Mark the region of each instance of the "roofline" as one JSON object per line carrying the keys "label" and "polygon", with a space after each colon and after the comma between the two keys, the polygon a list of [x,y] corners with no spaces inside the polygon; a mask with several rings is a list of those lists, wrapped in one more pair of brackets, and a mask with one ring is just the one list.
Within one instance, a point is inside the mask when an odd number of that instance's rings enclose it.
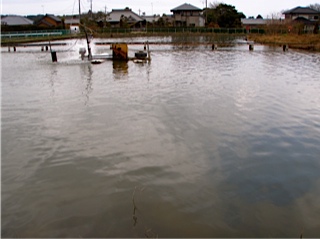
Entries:
{"label": "roofline", "polygon": [[[203,11],[203,9],[201,9],[193,5],[188,3],[183,3],[185,4],[182,4],[170,10],[170,12],[179,11]],[[183,6],[185,5],[188,5],[194,8],[195,9],[177,9]]]}
{"label": "roofline", "polygon": [[[283,14],[290,14],[295,13],[299,14],[299,12],[294,12],[295,10],[304,9],[310,10],[313,11],[313,14],[317,14],[316,13],[320,14],[320,12],[316,10],[309,7],[304,7],[298,6],[296,7],[283,12]],[[302,14],[304,13],[305,15],[305,12],[301,12]]]}

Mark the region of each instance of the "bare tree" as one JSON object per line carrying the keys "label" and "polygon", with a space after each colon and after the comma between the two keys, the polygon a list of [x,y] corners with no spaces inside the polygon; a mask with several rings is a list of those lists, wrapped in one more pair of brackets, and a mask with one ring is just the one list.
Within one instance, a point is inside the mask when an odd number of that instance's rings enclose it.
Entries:
{"label": "bare tree", "polygon": [[209,3],[209,8],[214,9],[222,3],[223,2],[215,1],[211,3]]}
{"label": "bare tree", "polygon": [[278,12],[274,12],[270,13],[267,17],[268,19],[277,20],[281,19],[281,18],[283,14],[284,13]]}
{"label": "bare tree", "polygon": [[310,4],[309,6],[310,8],[315,10],[319,12],[320,12],[320,4],[318,3],[314,3],[316,4]]}

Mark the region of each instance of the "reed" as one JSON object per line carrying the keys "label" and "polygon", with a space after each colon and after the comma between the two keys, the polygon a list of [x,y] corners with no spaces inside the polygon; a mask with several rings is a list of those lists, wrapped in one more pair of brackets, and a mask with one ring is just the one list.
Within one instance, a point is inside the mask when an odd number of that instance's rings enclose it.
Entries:
{"label": "reed", "polygon": [[296,34],[267,34],[259,35],[253,34],[255,35],[250,35],[249,34],[248,39],[252,40],[258,43],[270,45],[288,45],[289,47],[290,48],[307,50],[316,51],[320,51],[320,34],[300,34],[302,35]]}

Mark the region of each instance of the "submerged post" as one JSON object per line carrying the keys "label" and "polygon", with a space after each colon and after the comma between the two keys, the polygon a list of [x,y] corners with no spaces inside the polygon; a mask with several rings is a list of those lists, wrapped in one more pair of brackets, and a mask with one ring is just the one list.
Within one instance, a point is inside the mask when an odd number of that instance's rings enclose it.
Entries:
{"label": "submerged post", "polygon": [[88,55],[88,60],[91,61],[92,60],[92,56],[90,44],[90,40],[86,31],[85,27],[84,25],[84,29],[87,43]]}
{"label": "submerged post", "polygon": [[51,47],[51,43],[49,39],[50,53],[51,51],[52,62],[57,62],[57,56],[56,51],[53,51]]}
{"label": "submerged post", "polygon": [[53,62],[57,62],[57,56],[55,51],[51,51],[52,61]]}
{"label": "submerged post", "polygon": [[147,40],[147,49],[148,59],[150,62],[151,58],[149,47],[149,43]]}
{"label": "submerged post", "polygon": [[284,52],[288,50],[288,46],[287,45],[283,45],[283,50]]}

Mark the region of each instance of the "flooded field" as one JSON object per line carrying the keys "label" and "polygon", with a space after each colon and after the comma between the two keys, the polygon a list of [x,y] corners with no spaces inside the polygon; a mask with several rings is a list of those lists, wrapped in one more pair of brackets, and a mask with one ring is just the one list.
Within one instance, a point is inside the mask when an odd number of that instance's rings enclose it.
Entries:
{"label": "flooded field", "polygon": [[[35,47],[17,48],[17,53],[2,47],[1,60],[2,105],[1,110],[1,223],[2,237],[66,237],[70,238],[131,237],[298,237],[319,237],[320,230],[320,54],[293,50],[284,53],[281,47],[275,48],[259,45],[254,45],[254,51],[249,51],[247,44],[232,44],[213,50],[206,40],[198,38],[190,40],[201,44],[177,44],[186,40],[167,38],[120,39],[127,42],[148,40],[156,44],[150,44],[152,62],[142,64],[107,61],[95,66],[79,58],[78,49],[84,41],[68,40],[66,46],[55,46],[58,62],[52,64],[50,53]],[[110,52],[109,45],[93,45],[93,53]],[[129,56],[144,45],[130,44]],[[106,39],[95,39],[100,43]]]}

